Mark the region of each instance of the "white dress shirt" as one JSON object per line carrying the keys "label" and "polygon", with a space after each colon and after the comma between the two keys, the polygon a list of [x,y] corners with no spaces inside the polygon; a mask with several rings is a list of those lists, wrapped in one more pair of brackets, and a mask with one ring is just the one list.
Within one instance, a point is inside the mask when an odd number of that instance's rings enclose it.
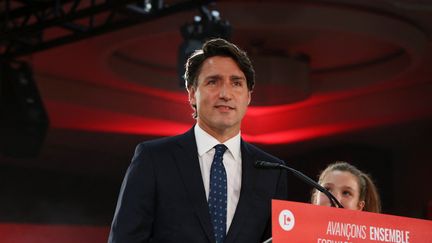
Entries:
{"label": "white dress shirt", "polygon": [[[227,149],[223,156],[223,162],[227,176],[227,222],[227,233],[231,223],[239,200],[241,185],[242,166],[241,157],[241,146],[240,131],[237,135],[223,143],[227,148]],[[211,166],[215,152],[214,146],[221,143],[202,129],[201,129],[197,123],[194,128],[201,172],[207,199],[208,201],[209,192],[210,174]]]}

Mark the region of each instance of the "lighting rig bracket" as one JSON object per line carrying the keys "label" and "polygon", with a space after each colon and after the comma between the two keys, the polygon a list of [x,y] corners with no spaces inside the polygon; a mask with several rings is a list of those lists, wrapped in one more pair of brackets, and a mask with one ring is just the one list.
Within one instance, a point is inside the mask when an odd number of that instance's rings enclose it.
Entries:
{"label": "lighting rig bracket", "polygon": [[143,1],[131,0],[91,0],[87,1],[75,0],[3,0],[0,6],[0,62],[12,59],[61,45],[70,43],[105,33],[114,31],[179,12],[194,9],[211,2],[202,0],[174,1],[167,3],[161,0],[147,0]]}

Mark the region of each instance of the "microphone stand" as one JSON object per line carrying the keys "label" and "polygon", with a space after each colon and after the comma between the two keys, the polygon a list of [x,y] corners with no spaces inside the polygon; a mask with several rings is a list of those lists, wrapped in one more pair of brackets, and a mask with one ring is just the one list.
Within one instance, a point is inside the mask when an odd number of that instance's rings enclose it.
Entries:
{"label": "microphone stand", "polygon": [[[294,169],[290,167],[285,165],[285,162],[279,163],[270,162],[264,161],[259,161],[259,160],[255,162],[255,167],[259,168],[270,169],[283,169],[287,170],[293,174],[298,178],[323,193],[328,197],[332,207],[335,207],[344,208],[342,204],[326,189],[307,176],[301,172]],[[272,241],[272,237],[269,238],[262,243],[271,243]]]}

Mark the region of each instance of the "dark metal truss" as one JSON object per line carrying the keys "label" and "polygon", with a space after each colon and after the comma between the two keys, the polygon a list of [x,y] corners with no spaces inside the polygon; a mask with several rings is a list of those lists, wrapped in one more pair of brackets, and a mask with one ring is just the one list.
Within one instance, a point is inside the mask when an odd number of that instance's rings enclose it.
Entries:
{"label": "dark metal truss", "polygon": [[0,5],[0,60],[7,60],[39,51],[109,32],[172,14],[178,12],[192,9],[211,2],[202,0],[177,1],[167,4],[160,0],[141,1],[135,0],[1,0]]}

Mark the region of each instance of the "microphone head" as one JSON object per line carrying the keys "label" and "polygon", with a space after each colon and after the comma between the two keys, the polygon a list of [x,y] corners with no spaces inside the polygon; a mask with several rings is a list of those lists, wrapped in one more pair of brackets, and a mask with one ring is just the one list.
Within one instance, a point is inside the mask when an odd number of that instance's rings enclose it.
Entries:
{"label": "microphone head", "polygon": [[262,168],[263,167],[263,163],[264,161],[257,160],[257,162],[256,160],[254,164],[256,168]]}

